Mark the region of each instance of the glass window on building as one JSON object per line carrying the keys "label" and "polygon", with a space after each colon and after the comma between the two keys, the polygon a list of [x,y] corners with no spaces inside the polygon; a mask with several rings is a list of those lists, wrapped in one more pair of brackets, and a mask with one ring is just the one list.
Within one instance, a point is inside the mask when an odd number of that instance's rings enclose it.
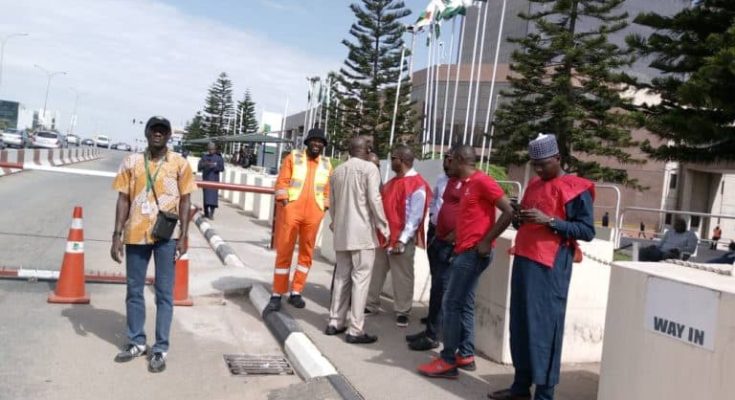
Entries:
{"label": "glass window on building", "polygon": [[672,173],[670,176],[669,188],[673,190],[677,188],[678,175],[676,173]]}

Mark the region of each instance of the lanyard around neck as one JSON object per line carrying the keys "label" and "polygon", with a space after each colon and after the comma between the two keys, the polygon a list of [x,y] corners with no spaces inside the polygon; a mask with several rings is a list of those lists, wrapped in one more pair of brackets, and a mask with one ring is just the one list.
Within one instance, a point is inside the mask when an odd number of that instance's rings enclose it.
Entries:
{"label": "lanyard around neck", "polygon": [[157,178],[157,176],[163,163],[165,160],[165,154],[159,162],[154,174],[152,178],[151,176],[149,166],[148,151],[144,155],[144,160],[146,175],[146,188],[147,192],[150,192]]}

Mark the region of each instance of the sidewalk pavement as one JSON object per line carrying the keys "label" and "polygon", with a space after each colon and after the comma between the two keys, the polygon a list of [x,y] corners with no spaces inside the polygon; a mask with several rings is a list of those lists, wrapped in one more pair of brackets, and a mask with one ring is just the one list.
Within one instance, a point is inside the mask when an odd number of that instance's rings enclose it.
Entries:
{"label": "sidewalk pavement", "polygon": [[[203,399],[312,399],[317,388],[304,382],[295,375],[261,376],[231,376],[223,358],[223,354],[283,355],[282,349],[265,326],[242,290],[223,294],[224,289],[242,289],[243,272],[224,267],[194,226],[191,233],[190,263],[193,307],[175,307],[171,335],[171,344],[166,371],[159,374],[148,373],[145,359],[137,359],[125,364],[116,364],[113,359],[119,348],[127,342],[125,334],[125,286],[117,284],[87,284],[86,289],[92,298],[90,305],[69,305],[47,304],[46,299],[55,283],[0,280],[0,313],[4,321],[0,326],[1,357],[0,368],[0,399],[105,399],[109,400],[156,399],[196,400]],[[149,345],[154,341],[155,302],[151,286],[145,289],[147,319],[146,328]],[[148,275],[153,275],[154,268],[151,262]]]}
{"label": "sidewalk pavement", "polygon": [[[462,371],[460,378],[456,381],[423,378],[416,371],[417,366],[435,356],[438,352],[413,352],[406,347],[404,335],[419,332],[423,327],[418,320],[427,313],[427,305],[415,303],[409,328],[400,328],[395,325],[394,316],[390,311],[391,303],[389,299],[383,299],[383,305],[389,309],[366,319],[366,332],[379,335],[379,342],[369,345],[354,345],[345,343],[343,337],[326,336],[322,333],[328,321],[329,291],[333,266],[316,259],[310,273],[304,295],[307,304],[306,308],[299,310],[289,306],[284,300],[284,307],[301,325],[304,331],[321,351],[366,399],[420,398],[429,399],[485,399],[488,392],[508,387],[512,381],[513,367],[498,364],[481,357],[477,359],[477,370],[473,372]],[[270,227],[264,222],[254,220],[241,210],[221,202],[214,221],[208,221],[216,231],[232,248],[248,268],[237,273],[241,282],[259,281],[269,287],[272,279],[274,255],[267,247],[270,242]],[[563,366],[561,382],[557,389],[556,398],[560,400],[591,400],[596,398],[600,364],[578,364]]]}

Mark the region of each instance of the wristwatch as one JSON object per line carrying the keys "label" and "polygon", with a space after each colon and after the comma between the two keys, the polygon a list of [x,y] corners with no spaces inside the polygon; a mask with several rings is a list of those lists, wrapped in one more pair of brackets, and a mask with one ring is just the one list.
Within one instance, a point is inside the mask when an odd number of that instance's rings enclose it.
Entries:
{"label": "wristwatch", "polygon": [[555,224],[556,219],[552,217],[548,222],[547,225],[549,227],[552,229],[556,229],[554,227],[554,222]]}

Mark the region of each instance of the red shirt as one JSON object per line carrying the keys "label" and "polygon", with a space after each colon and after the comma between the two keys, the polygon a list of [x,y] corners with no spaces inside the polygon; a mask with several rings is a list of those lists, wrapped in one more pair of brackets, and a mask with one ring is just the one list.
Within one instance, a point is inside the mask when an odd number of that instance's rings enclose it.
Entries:
{"label": "red shirt", "polygon": [[504,196],[504,192],[495,180],[481,171],[477,171],[463,181],[461,198],[459,206],[456,230],[456,240],[454,252],[461,253],[476,246],[493,226],[496,220],[495,203]]}
{"label": "red shirt", "polygon": [[450,178],[447,183],[442,198],[443,202],[438,215],[437,218],[436,234],[439,239],[443,239],[456,229],[457,215],[462,194],[462,181],[457,178]]}

